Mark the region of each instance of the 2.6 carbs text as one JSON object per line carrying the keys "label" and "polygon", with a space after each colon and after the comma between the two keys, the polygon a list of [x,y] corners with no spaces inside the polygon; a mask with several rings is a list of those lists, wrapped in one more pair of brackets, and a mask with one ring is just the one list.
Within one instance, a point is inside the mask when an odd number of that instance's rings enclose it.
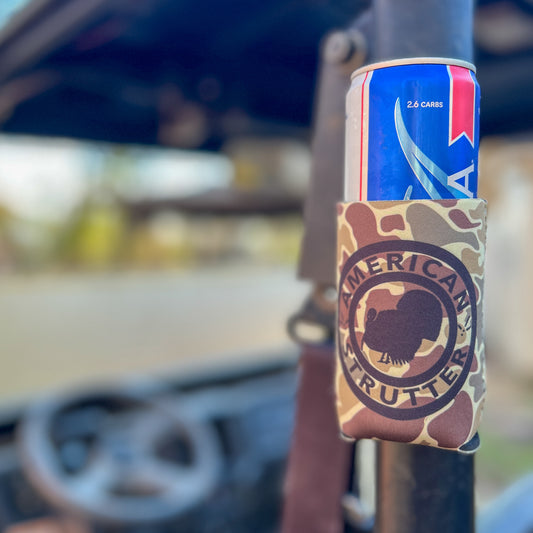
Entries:
{"label": "2.6 carbs text", "polygon": [[407,108],[409,109],[426,108],[443,108],[444,106],[443,102],[441,101],[427,101],[409,100],[407,103]]}

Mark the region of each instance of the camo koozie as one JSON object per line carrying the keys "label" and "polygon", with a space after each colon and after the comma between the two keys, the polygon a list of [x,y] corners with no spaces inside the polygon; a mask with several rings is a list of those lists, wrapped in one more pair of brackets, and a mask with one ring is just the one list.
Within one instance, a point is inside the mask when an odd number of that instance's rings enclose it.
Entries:
{"label": "camo koozie", "polygon": [[474,438],[479,425],[485,394],[485,371],[482,310],[486,223],[486,202],[479,199],[439,200],[385,201],[344,203],[338,204],[338,360],[336,378],[337,412],[342,433],[349,438],[373,438],[474,452],[479,440]]}

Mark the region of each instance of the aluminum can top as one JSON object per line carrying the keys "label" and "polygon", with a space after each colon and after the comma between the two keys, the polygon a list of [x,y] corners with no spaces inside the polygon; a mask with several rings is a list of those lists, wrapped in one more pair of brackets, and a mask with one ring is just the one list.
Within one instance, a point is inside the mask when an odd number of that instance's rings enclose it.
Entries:
{"label": "aluminum can top", "polygon": [[466,68],[470,70],[475,74],[476,73],[476,69],[475,65],[469,62],[450,58],[432,57],[418,57],[414,58],[408,58],[377,62],[365,65],[355,70],[351,75],[351,80],[352,80],[359,75],[366,72],[390,67],[408,65],[418,65],[429,64],[458,66]]}

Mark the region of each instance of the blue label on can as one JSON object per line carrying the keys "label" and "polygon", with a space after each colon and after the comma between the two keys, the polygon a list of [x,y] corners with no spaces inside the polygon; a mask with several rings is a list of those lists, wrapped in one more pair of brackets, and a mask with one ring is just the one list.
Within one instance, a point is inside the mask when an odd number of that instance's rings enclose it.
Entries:
{"label": "blue label on can", "polygon": [[367,169],[361,169],[366,188],[366,199],[373,200],[472,198],[477,196],[478,151],[479,141],[479,87],[472,72],[465,67],[449,65],[411,64],[378,69],[365,74],[362,90],[362,123],[367,125],[368,131],[362,133],[361,148],[367,152]]}

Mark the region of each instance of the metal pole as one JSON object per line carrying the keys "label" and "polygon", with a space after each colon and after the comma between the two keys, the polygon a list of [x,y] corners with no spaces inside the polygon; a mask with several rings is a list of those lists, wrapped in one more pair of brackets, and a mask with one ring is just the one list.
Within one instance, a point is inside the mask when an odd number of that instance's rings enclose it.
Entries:
{"label": "metal pole", "polygon": [[[426,447],[387,442],[379,444],[378,459],[376,531],[380,533],[421,533],[431,531],[442,533],[474,533],[474,466],[473,457]],[[473,0],[373,0],[374,39],[372,46],[372,61],[415,57],[445,57],[473,61]]]}
{"label": "metal pole", "polygon": [[374,40],[372,44],[373,61],[414,57],[445,57],[473,62],[473,0],[373,0]]}
{"label": "metal pole", "polygon": [[454,533],[472,533],[475,525],[473,485],[474,475],[474,462],[472,456],[423,446],[417,446],[387,442],[382,442],[378,447],[377,501],[376,531],[380,533],[421,533],[425,532]]}

